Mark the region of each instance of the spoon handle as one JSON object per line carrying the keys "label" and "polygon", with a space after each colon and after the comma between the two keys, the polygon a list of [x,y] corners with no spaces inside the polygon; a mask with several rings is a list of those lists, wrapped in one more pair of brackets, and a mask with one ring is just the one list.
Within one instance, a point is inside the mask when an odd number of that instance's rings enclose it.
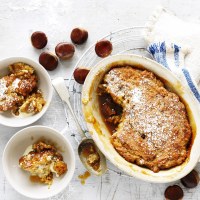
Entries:
{"label": "spoon handle", "polygon": [[63,101],[66,103],[73,118],[76,124],[78,131],[79,132],[82,139],[86,138],[85,133],[83,131],[73,110],[69,99],[70,97],[69,92],[66,86],[65,85],[64,79],[61,77],[59,77],[52,80],[52,84],[62,100]]}

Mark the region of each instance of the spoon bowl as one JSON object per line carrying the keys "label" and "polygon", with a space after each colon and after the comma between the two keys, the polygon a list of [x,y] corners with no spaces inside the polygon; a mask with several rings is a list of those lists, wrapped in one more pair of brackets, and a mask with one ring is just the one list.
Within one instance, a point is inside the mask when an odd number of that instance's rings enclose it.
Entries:
{"label": "spoon bowl", "polygon": [[[78,154],[80,158],[81,161],[85,167],[86,168],[87,168],[89,172],[97,176],[100,176],[104,174],[107,170],[106,160],[104,156],[98,148],[92,139],[90,139],[86,138],[82,140],[78,147]],[[94,148],[96,153],[93,153],[89,155],[93,155],[94,159],[90,160],[91,164],[88,163],[88,159],[87,158],[84,154],[85,149],[86,149],[92,145]],[[100,163],[98,168],[97,169],[93,169],[95,168],[91,166],[95,163],[95,159],[99,159]],[[95,157],[96,154],[100,156],[99,157]]]}

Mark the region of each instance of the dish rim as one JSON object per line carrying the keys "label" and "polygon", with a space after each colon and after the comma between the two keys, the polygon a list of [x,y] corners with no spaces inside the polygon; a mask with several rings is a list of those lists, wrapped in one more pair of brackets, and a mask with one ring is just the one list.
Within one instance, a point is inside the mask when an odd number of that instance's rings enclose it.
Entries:
{"label": "dish rim", "polygon": [[[5,120],[0,120],[0,124],[1,124],[8,127],[23,127],[31,124],[35,122],[41,118],[46,112],[48,109],[52,99],[53,93],[53,87],[52,87],[50,75],[48,73],[43,67],[43,66],[38,63],[32,59],[31,58],[19,56],[20,57],[14,56],[16,57],[10,57],[0,60],[0,66],[2,62],[7,62],[11,64],[13,63],[22,62],[27,64],[33,67],[36,72],[36,73],[40,73],[43,77],[44,76],[47,81],[48,84],[45,86],[47,87],[48,99],[45,99],[46,103],[42,110],[40,112],[33,115],[32,116],[24,117],[23,123],[10,123]],[[8,65],[4,66],[1,66],[1,70],[2,70],[8,67]],[[18,117],[16,117],[12,116],[13,120]],[[29,120],[25,120],[28,118],[29,118]],[[39,81],[41,81],[40,79]],[[33,119],[30,119],[31,118]]]}
{"label": "dish rim", "polygon": [[[124,167],[115,161],[109,156],[108,152],[103,149],[102,143],[98,141],[100,137],[96,132],[92,124],[86,120],[86,112],[87,107],[86,102],[89,102],[91,97],[90,94],[92,86],[90,85],[94,79],[101,70],[106,68],[107,65],[111,65],[111,63],[122,60],[129,61],[129,63],[136,60],[140,60],[143,65],[146,61],[152,67],[158,68],[156,70],[161,69],[161,71],[166,73],[166,75],[171,77],[180,84],[181,88],[186,92],[186,96],[189,96],[192,102],[187,102],[189,101],[182,97],[185,95],[180,95],[186,102],[191,109],[191,104],[195,102],[196,110],[199,110],[196,100],[192,95],[191,91],[190,91],[188,86],[183,85],[175,75],[170,71],[163,66],[153,60],[146,57],[134,54],[123,54],[121,55],[116,55],[110,56],[102,60],[95,65],[91,70],[87,77],[83,86],[82,92],[82,96],[81,100],[84,118],[86,122],[89,131],[92,132],[91,137],[93,138],[97,145],[107,158],[116,166],[120,169],[128,174],[137,178],[143,180],[156,183],[166,183],[174,181],[180,179],[186,175],[194,168],[198,161],[200,156],[200,150],[198,151],[198,155],[196,155],[191,164],[191,160],[190,155],[187,164],[183,168],[183,164],[179,166],[172,168],[172,170],[182,167],[183,169],[188,168],[184,173],[178,173],[178,171],[184,171],[179,169],[176,173],[174,172],[171,176],[167,178],[162,176],[158,180],[158,176],[151,176],[152,172],[151,171],[150,176],[148,171],[145,175],[145,172],[150,170],[147,169],[137,165],[138,169],[139,173],[132,173],[130,170],[124,169]],[[160,77],[163,77],[159,73],[155,73],[155,71],[149,69],[149,66],[142,66],[149,71],[152,71]],[[196,137],[194,141],[200,141],[199,134],[196,133]],[[164,78],[170,83],[171,85],[171,81],[167,78]],[[199,128],[196,122],[197,129],[197,133],[198,133]],[[198,121],[196,116],[194,121]],[[192,151],[194,145],[193,143],[191,151]],[[128,162],[131,165],[136,165]],[[170,169],[164,171],[170,171]],[[159,174],[159,172],[153,174]],[[104,74],[107,72],[103,72]],[[143,171],[144,173],[140,173]],[[89,105],[92,106],[92,104]]]}
{"label": "dish rim", "polygon": [[[72,179],[74,175],[75,169],[76,164],[75,155],[73,148],[70,142],[61,132],[56,130],[56,129],[41,125],[37,125],[33,126],[30,126],[22,129],[18,131],[10,138],[5,147],[3,151],[2,159],[3,171],[5,175],[5,176],[9,183],[17,192],[26,197],[36,199],[44,199],[49,198],[61,192],[68,186]],[[71,171],[70,172],[68,171],[66,172],[66,176],[68,176],[67,180],[61,189],[58,190],[58,192],[55,192],[50,195],[48,195],[41,197],[31,196],[24,193],[20,190],[20,192],[15,186],[9,176],[9,179],[8,176],[8,169],[6,169],[5,162],[5,157],[6,151],[10,144],[14,140],[21,134],[29,134],[29,132],[27,132],[31,129],[43,129],[43,131],[47,130],[52,131],[56,134],[57,134],[65,141],[65,145],[67,145],[72,159],[72,162],[70,163],[71,167]],[[47,184],[46,187],[48,187]],[[67,164],[68,166],[68,163]]]}

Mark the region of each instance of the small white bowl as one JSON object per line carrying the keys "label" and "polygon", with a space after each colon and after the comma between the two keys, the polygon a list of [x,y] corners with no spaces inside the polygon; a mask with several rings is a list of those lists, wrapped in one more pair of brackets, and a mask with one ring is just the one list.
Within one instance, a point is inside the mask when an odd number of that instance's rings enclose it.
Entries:
{"label": "small white bowl", "polygon": [[0,124],[11,127],[20,127],[28,125],[33,123],[43,116],[44,112],[45,113],[49,106],[52,98],[52,95],[53,91],[50,77],[47,71],[38,63],[28,58],[20,57],[12,57],[0,61],[0,78],[8,74],[8,66],[11,64],[18,62],[23,62],[32,66],[36,71],[37,75],[39,78],[39,83],[38,87],[42,92],[46,103],[41,112],[38,113],[32,116],[23,117],[17,117],[11,114],[11,112],[6,112],[0,113]]}
{"label": "small white bowl", "polygon": [[[4,173],[8,181],[16,191],[27,197],[37,199],[48,198],[57,194],[66,188],[73,176],[75,168],[75,157],[74,152],[71,145],[67,139],[60,133],[53,129],[43,126],[32,126],[22,130],[18,132],[10,139],[5,148],[3,154],[2,160]],[[48,185],[37,183],[31,182],[29,178],[30,174],[19,167],[19,159],[23,154],[26,148],[30,145],[42,138],[43,138],[54,143],[62,155],[64,160],[67,164],[68,170],[64,175],[58,178],[54,177],[53,184],[48,189]]]}

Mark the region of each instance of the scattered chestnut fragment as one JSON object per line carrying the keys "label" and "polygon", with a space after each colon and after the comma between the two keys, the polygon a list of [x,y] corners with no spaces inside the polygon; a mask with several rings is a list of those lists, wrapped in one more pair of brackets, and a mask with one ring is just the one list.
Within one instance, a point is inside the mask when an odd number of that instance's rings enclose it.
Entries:
{"label": "scattered chestnut fragment", "polygon": [[103,58],[109,56],[111,54],[112,50],[112,43],[110,41],[106,40],[102,40],[98,42],[97,42],[95,46],[95,51],[98,56]]}
{"label": "scattered chestnut fragment", "polygon": [[75,49],[74,45],[66,42],[61,42],[63,43],[59,43],[55,48],[56,55],[61,59],[65,60],[70,58],[73,57],[75,50]]}
{"label": "scattered chestnut fragment", "polygon": [[45,47],[47,43],[47,37],[45,33],[40,31],[35,31],[37,32],[32,33],[31,37],[31,41],[33,46],[38,49],[41,49]]}
{"label": "scattered chestnut fragment", "polygon": [[194,170],[193,169],[190,173],[181,179],[181,183],[186,187],[189,188],[193,188],[197,186],[199,182],[200,179],[199,176],[198,172]]}
{"label": "scattered chestnut fragment", "polygon": [[48,52],[44,52],[40,54],[39,59],[39,63],[47,70],[51,71],[57,68],[58,64],[58,58],[53,54]]}
{"label": "scattered chestnut fragment", "polygon": [[83,84],[85,80],[87,75],[88,75],[89,71],[88,69],[78,68],[76,68],[73,74],[74,76],[75,81],[79,83],[79,84]]}
{"label": "scattered chestnut fragment", "polygon": [[71,39],[73,43],[78,44],[83,44],[85,41],[86,43],[86,41],[88,37],[88,33],[85,29],[79,28],[74,28],[71,33]]}
{"label": "scattered chestnut fragment", "polygon": [[182,188],[177,185],[175,185],[167,187],[164,194],[166,199],[167,200],[180,200],[182,199],[184,194]]}

